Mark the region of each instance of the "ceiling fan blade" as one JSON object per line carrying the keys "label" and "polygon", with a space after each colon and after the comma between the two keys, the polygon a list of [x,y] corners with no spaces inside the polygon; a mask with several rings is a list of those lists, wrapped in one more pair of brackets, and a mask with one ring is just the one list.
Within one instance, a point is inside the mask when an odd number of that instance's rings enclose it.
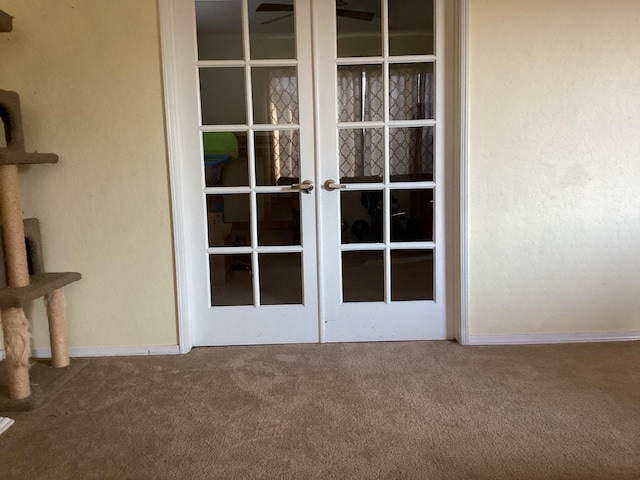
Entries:
{"label": "ceiling fan blade", "polygon": [[293,11],[295,6],[286,4],[268,3],[261,3],[256,9],[257,12],[278,12]]}
{"label": "ceiling fan blade", "polygon": [[340,9],[336,9],[336,14],[339,16],[366,21],[371,21],[374,19],[375,15],[373,12],[355,11],[356,10]]}
{"label": "ceiling fan blade", "polygon": [[261,21],[261,25],[264,25],[276,22],[277,21],[290,17],[294,16],[294,12],[283,16],[280,16],[276,18],[262,22]]}

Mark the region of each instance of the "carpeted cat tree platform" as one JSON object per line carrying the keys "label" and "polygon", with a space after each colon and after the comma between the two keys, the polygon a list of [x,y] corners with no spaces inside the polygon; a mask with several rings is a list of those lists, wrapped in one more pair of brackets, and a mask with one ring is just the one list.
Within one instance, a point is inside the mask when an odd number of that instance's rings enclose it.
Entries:
{"label": "carpeted cat tree platform", "polygon": [[[69,366],[69,355],[67,342],[65,298],[61,288],[78,280],[82,277],[77,272],[55,273],[45,273],[44,268],[38,219],[23,220],[19,193],[17,164],[32,164],[57,163],[58,157],[54,154],[25,153],[19,96],[15,92],[0,90],[0,117],[4,125],[6,147],[0,149],[0,224],[2,232],[0,246],[0,315],[3,331],[9,392],[11,399],[24,399],[31,395],[29,376],[30,339],[29,324],[24,312],[25,304],[43,296],[46,303],[52,354],[52,365],[59,368]],[[5,13],[0,11],[0,26],[6,23],[1,14]]]}

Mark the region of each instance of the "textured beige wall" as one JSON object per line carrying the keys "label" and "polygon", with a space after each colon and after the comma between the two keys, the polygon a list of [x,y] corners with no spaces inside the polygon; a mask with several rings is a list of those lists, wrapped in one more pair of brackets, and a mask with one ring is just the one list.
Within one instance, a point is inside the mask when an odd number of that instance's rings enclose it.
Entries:
{"label": "textured beige wall", "polygon": [[[55,0],[0,1],[0,8],[14,16],[14,32],[0,35],[0,88],[18,91],[21,96],[27,147],[30,151],[53,152],[60,156],[60,164],[22,168],[20,176],[24,215],[40,217],[46,265],[49,271],[80,271],[85,278],[67,289],[70,346],[176,345],[177,332],[168,176],[164,130],[157,4],[156,0]],[[34,303],[32,314],[35,347],[49,347],[42,301]]]}
{"label": "textured beige wall", "polygon": [[640,3],[636,0],[547,0],[525,1],[503,0],[470,0],[471,32],[470,244],[470,330],[475,335],[640,330],[640,160]]}
{"label": "textured beige wall", "polygon": [[[545,333],[584,331],[640,330],[640,254],[640,198],[635,185],[640,177],[640,67],[640,4],[635,0],[596,1],[592,0],[471,0],[470,285],[471,334]],[[25,215],[41,218],[47,267],[51,270],[78,270],[84,274],[82,282],[67,288],[72,346],[165,345],[177,343],[169,193],[164,135],[156,1],[0,0],[0,8],[16,16],[14,33],[0,35],[0,87],[21,93],[28,149],[59,153],[59,165],[22,168],[21,177]],[[38,301],[32,311],[36,347],[48,346],[42,305]]]}

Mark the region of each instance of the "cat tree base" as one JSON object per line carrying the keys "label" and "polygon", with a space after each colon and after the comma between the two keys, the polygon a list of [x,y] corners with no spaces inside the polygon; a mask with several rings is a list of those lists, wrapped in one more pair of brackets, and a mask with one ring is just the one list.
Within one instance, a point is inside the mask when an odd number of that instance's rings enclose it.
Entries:
{"label": "cat tree base", "polygon": [[0,308],[5,348],[6,364],[10,398],[18,400],[30,397],[29,369],[30,341],[29,323],[24,314],[24,306],[37,298],[45,297],[49,327],[49,332],[52,356],[52,367],[61,368],[68,366],[70,362],[67,338],[66,309],[66,300],[61,288],[81,279],[81,274],[73,271],[63,273],[43,273],[30,276],[30,285],[23,287],[9,287],[0,289]]}

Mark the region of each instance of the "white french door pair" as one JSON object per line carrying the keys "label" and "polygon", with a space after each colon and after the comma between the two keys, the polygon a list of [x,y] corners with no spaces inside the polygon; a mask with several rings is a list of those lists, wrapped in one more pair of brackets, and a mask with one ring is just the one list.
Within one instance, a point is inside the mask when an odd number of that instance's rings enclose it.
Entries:
{"label": "white french door pair", "polygon": [[174,157],[172,173],[180,299],[188,316],[189,344],[206,345],[434,339],[446,339],[444,273],[443,136],[442,0],[273,0],[174,0],[168,8],[173,33],[165,48],[170,48],[174,68],[164,74],[168,85],[169,136]]}

